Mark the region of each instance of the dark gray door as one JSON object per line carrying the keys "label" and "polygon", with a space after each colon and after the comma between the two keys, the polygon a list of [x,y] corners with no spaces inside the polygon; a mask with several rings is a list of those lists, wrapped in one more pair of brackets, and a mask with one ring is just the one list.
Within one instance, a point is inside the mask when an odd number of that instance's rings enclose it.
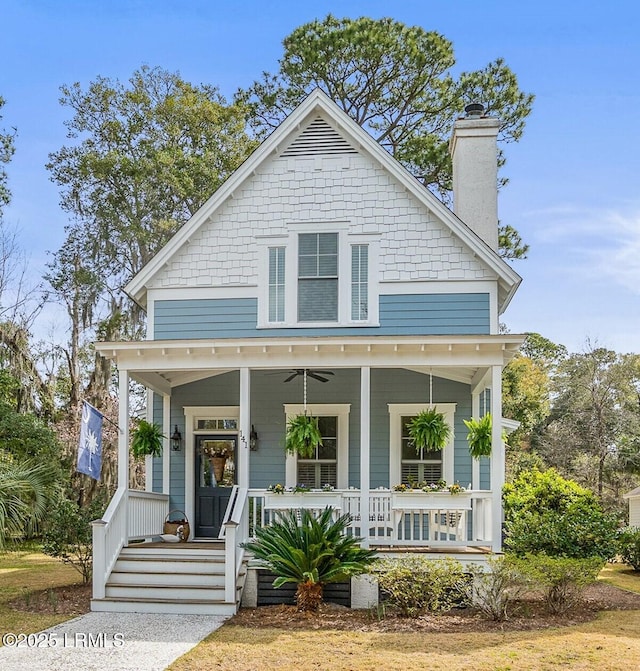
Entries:
{"label": "dark gray door", "polygon": [[195,491],[195,538],[217,538],[219,533],[226,508],[229,501],[233,485],[237,483],[237,436],[221,435],[213,435],[196,436],[195,465],[196,486]]}

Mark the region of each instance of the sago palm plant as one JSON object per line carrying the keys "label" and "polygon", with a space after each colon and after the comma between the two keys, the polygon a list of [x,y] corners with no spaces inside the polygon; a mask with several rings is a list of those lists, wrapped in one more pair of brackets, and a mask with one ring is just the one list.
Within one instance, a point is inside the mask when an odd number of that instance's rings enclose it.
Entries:
{"label": "sago palm plant", "polygon": [[246,543],[244,547],[251,552],[262,567],[270,569],[277,576],[273,583],[276,588],[286,583],[297,583],[296,600],[298,610],[303,611],[317,612],[322,601],[324,585],[363,573],[375,558],[375,552],[360,547],[360,538],[345,535],[345,531],[350,522],[350,517],[347,513],[334,521],[332,508],[328,507],[316,518],[310,510],[280,512],[276,523],[256,530],[256,540]]}
{"label": "sago palm plant", "polygon": [[18,537],[23,537],[35,531],[47,515],[52,498],[53,483],[51,481],[51,470],[47,464],[39,464],[28,461],[15,461],[8,456],[0,453],[0,549],[4,548],[8,540]]}

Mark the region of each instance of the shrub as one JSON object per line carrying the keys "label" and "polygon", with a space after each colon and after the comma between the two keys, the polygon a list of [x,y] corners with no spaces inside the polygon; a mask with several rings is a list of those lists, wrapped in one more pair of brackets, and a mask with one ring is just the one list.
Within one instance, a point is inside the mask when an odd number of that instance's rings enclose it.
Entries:
{"label": "shrub", "polygon": [[531,581],[533,587],[541,590],[548,611],[554,614],[560,614],[564,613],[580,601],[584,589],[595,581],[605,562],[598,557],[582,558],[551,557],[544,554],[529,555],[512,559],[513,565],[520,573]]}
{"label": "shrub", "polygon": [[350,515],[343,515],[334,521],[332,508],[328,507],[317,518],[307,509],[289,511],[279,514],[278,520],[270,526],[256,529],[256,540],[248,542],[243,546],[254,554],[258,565],[270,569],[278,577],[273,581],[274,588],[290,582],[297,583],[296,602],[299,610],[315,612],[319,608],[323,595],[323,586],[328,583],[341,581],[347,577],[365,572],[366,568],[375,560],[375,552],[360,547],[360,538],[345,535],[345,531],[350,522]]}
{"label": "shrub", "polygon": [[431,560],[418,556],[411,556],[398,559],[386,559],[378,561],[371,569],[377,575],[379,586],[390,604],[400,609],[401,614],[406,617],[416,617],[425,612],[445,612],[459,601],[464,592],[464,584],[468,579],[460,563],[452,558]]}
{"label": "shrub", "polygon": [[75,502],[65,499],[61,499],[54,508],[49,522],[49,526],[44,536],[43,551],[48,555],[59,558],[65,563],[74,567],[82,576],[84,584],[90,581],[92,573],[92,529],[90,522],[101,517],[104,511],[104,505],[100,500],[95,500],[89,505],[81,508]]}
{"label": "shrub", "polygon": [[503,621],[508,619],[508,606],[521,595],[526,585],[526,581],[512,560],[504,555],[500,557],[493,557],[488,560],[486,568],[474,567],[468,569],[472,577],[465,585],[464,590],[467,600],[480,610],[483,614],[495,621]]}
{"label": "shrub", "polygon": [[632,566],[635,571],[640,571],[640,527],[631,527],[623,530],[620,534],[618,543],[619,553],[621,558],[624,563]]}
{"label": "shrub", "polygon": [[574,482],[564,479],[553,468],[543,472],[535,469],[523,472],[511,483],[504,486],[504,500],[506,535],[506,546],[508,550],[520,556],[530,553],[577,558],[600,557],[608,560],[617,554],[618,521],[615,516],[604,513],[595,495]]}

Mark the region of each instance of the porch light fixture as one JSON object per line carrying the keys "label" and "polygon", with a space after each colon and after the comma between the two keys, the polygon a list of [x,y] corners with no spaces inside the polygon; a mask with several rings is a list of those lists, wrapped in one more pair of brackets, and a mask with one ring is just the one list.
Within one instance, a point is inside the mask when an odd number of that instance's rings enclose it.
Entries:
{"label": "porch light fixture", "polygon": [[256,431],[255,432],[255,427],[252,425],[250,434],[250,438],[249,442],[250,450],[255,451],[258,449],[258,435]]}
{"label": "porch light fixture", "polygon": [[181,447],[182,436],[178,429],[176,424],[174,431],[170,438],[171,442],[171,449],[174,451],[179,451]]}

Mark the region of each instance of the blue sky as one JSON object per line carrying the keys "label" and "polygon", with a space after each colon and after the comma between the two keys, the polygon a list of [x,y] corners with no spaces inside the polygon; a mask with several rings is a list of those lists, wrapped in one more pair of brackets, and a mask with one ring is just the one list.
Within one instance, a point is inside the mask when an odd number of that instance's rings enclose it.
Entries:
{"label": "blue sky", "polygon": [[179,72],[187,81],[215,84],[229,98],[238,87],[246,87],[264,71],[276,71],[282,39],[298,25],[330,13],[339,16],[386,16],[441,33],[454,43],[458,70],[474,70],[501,56],[518,76],[521,88],[537,95],[523,140],[506,148],[509,185],[500,193],[500,220],[516,227],[531,246],[530,259],[513,264],[525,280],[503,319],[511,332],[537,331],[576,352],[584,349],[586,339],[622,352],[640,352],[640,78],[640,4],[633,0],[606,3],[565,2],[429,1],[378,2],[317,0],[313,3],[262,0],[239,2],[143,0],[0,0],[1,53],[0,93],[6,100],[0,127],[18,127],[16,156],[8,168],[14,202],[5,212],[5,220],[19,229],[21,242],[30,257],[31,273],[40,274],[50,252],[61,244],[67,219],[58,206],[58,192],[44,168],[48,154],[67,142],[63,123],[69,113],[58,104],[59,86],[77,81],[85,85],[99,75],[126,80],[142,63]]}

